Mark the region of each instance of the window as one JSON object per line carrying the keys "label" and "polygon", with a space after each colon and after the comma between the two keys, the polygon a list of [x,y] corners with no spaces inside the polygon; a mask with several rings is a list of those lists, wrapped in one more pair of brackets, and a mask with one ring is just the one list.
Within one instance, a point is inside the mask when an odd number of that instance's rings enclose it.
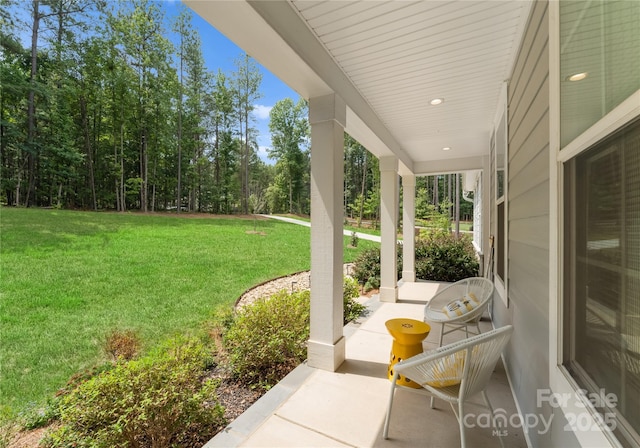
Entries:
{"label": "window", "polygon": [[[606,426],[615,427],[615,435],[624,445],[637,446],[640,442],[640,109],[640,26],[640,1],[593,0],[589,2],[559,1],[559,45],[560,141],[559,160],[563,161],[563,188],[564,218],[562,363],[580,387],[591,393],[615,394],[617,404],[591,403],[605,418]],[[608,420],[612,415],[615,421],[613,425]]]}
{"label": "window", "polygon": [[601,389],[616,396],[618,404],[612,408],[601,406],[599,410],[606,416],[615,416],[617,437],[635,447],[640,441],[640,145],[640,119],[632,124],[565,164],[565,261],[565,324],[565,337],[564,364],[580,386],[592,393],[599,393]]}
{"label": "window", "polygon": [[507,144],[508,140],[507,129],[507,123],[506,84],[504,84],[500,110],[496,118],[496,123],[491,142],[495,166],[495,213],[496,221],[493,228],[495,233],[494,266],[496,290],[506,306],[508,306],[508,296],[507,285],[508,269],[507,262],[508,256],[507,247],[508,243],[507,196],[508,183],[507,160]]}
{"label": "window", "polygon": [[560,1],[560,45],[561,107],[561,147],[565,146],[612,110],[640,88],[640,1],[594,0],[592,1]]}

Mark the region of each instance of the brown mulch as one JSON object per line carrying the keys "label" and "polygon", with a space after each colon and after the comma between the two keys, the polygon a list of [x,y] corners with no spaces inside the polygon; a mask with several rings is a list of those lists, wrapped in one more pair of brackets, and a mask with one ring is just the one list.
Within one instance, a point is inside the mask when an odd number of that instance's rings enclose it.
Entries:
{"label": "brown mulch", "polygon": [[18,433],[15,436],[9,443],[6,448],[37,448],[41,440],[47,431],[54,428],[51,426],[48,427],[38,428],[33,430],[16,432]]}
{"label": "brown mulch", "polygon": [[219,402],[225,409],[225,418],[229,423],[238,417],[262,396],[267,391],[258,388],[252,389],[247,385],[233,379],[230,373],[221,364],[210,372],[209,378],[218,378],[221,382],[216,389],[216,394]]}

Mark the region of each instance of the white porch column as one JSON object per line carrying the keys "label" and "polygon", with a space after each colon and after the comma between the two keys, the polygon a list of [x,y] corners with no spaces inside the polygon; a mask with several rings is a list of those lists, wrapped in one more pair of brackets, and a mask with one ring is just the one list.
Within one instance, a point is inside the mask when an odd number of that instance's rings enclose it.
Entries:
{"label": "white porch column", "polygon": [[415,190],[416,184],[415,175],[402,175],[403,197],[403,249],[402,278],[404,282],[415,282],[416,278],[415,267]]}
{"label": "white porch column", "polygon": [[346,106],[343,100],[334,94],[309,99],[309,118],[311,129],[311,288],[310,335],[308,346],[308,365],[330,371],[335,371],[345,359],[345,340],[343,336],[343,210],[342,206],[343,188],[343,179],[344,129],[346,121]]}
{"label": "white porch column", "polygon": [[397,302],[397,228],[398,206],[398,159],[393,156],[389,157],[380,157],[379,164],[381,173],[380,182],[381,210],[381,275],[380,300],[384,302]]}

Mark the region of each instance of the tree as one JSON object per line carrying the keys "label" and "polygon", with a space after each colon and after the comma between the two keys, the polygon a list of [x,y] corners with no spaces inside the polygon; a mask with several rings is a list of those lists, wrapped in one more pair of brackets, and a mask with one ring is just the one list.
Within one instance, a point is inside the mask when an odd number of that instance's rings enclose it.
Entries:
{"label": "tree", "polygon": [[[27,170],[27,190],[24,199],[24,204],[28,206],[33,202],[37,203],[36,193],[37,171],[39,167],[40,158],[43,142],[37,135],[37,123],[36,119],[38,100],[44,100],[47,90],[44,86],[45,77],[39,75],[39,61],[44,56],[38,53],[40,30],[43,20],[54,18],[57,23],[53,28],[57,31],[55,41],[61,45],[66,32],[73,23],[72,16],[85,11],[93,6],[93,2],[83,2],[76,0],[51,0],[43,4],[38,0],[32,0],[30,14],[30,30],[31,38],[30,57],[29,86],[27,102],[27,124],[26,141],[24,147],[26,154],[23,159],[23,164]],[[16,202],[20,204],[22,192],[22,169],[18,173],[16,189]],[[54,63],[49,64],[55,67]]]}
{"label": "tree", "polygon": [[262,75],[253,59],[248,54],[244,54],[243,56],[235,61],[237,71],[233,73],[233,85],[235,114],[239,124],[238,131],[241,141],[242,148],[241,152],[240,161],[241,197],[241,210],[243,214],[248,213],[249,183],[249,171],[251,155],[250,133],[251,135],[250,120],[251,113],[254,107],[254,102],[261,98],[260,87],[262,79]]}
{"label": "tree", "polygon": [[240,140],[233,140],[232,129],[233,93],[228,84],[228,78],[219,69],[214,78],[214,84],[213,91],[205,99],[206,108],[210,111],[209,117],[213,134],[213,149],[212,153],[213,165],[213,182],[212,203],[213,213],[230,213],[230,200],[237,195],[233,193],[237,188],[236,183],[238,171],[237,165],[240,148]]}
{"label": "tree", "polygon": [[286,98],[277,102],[270,112],[269,128],[271,133],[272,147],[269,151],[269,158],[277,160],[276,167],[283,175],[288,187],[288,213],[294,213],[294,201],[297,205],[296,212],[301,213],[301,197],[304,186],[304,173],[308,171],[309,165],[309,154],[307,149],[303,147],[309,140],[308,108],[305,100],[301,98],[295,104],[290,98]]}
{"label": "tree", "polygon": [[149,0],[133,0],[129,11],[122,8],[118,11],[113,24],[127,59],[127,64],[134,69],[137,75],[137,85],[135,90],[138,101],[136,112],[137,130],[136,134],[139,153],[138,162],[138,176],[141,180],[140,197],[140,210],[147,212],[149,203],[149,144],[152,137],[153,114],[156,112],[154,103],[162,94],[162,90],[157,88],[161,83],[157,81],[164,71],[170,70],[168,58],[171,46],[167,38],[163,36],[163,14],[156,4]]}
{"label": "tree", "polygon": [[357,225],[361,227],[364,217],[377,221],[379,213],[379,166],[378,159],[372,155],[358,142],[349,135],[345,133],[345,153],[344,157],[345,183],[345,213],[352,217],[356,217]]}
{"label": "tree", "polygon": [[9,205],[19,205],[16,195],[19,191],[17,182],[20,175],[23,145],[26,140],[25,128],[23,124],[26,120],[25,108],[27,93],[29,89],[28,75],[29,65],[29,55],[28,50],[23,48],[17,39],[3,31],[12,31],[12,25],[3,11],[1,18],[3,29],[0,33],[0,41],[2,51],[0,61],[0,115],[0,155],[1,163],[0,182],[2,194]]}

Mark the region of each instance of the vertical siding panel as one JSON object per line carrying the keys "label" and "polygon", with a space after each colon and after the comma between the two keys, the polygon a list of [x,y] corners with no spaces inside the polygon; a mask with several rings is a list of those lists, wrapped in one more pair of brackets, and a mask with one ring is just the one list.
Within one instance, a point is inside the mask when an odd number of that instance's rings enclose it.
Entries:
{"label": "vertical siding panel", "polygon": [[[526,415],[544,415],[547,419],[553,412],[551,408],[540,409],[536,402],[536,390],[548,388],[549,382],[549,311],[548,307],[549,257],[549,94],[548,2],[544,0],[534,3],[508,87],[508,231],[508,295],[510,304],[508,310],[498,299],[494,303],[494,319],[497,325],[514,324],[514,333],[505,356],[514,391],[522,413]],[[551,446],[551,434],[540,434],[542,428],[529,428],[529,438],[533,446]]]}

